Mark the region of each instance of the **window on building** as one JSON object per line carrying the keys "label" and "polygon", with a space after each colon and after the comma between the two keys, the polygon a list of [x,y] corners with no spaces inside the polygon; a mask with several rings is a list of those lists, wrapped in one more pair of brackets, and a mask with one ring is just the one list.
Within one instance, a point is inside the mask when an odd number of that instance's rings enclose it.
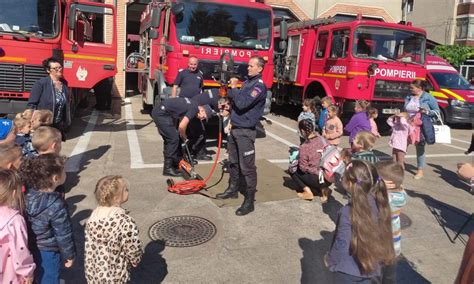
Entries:
{"label": "window on building", "polygon": [[463,18],[458,18],[456,21],[456,39],[459,40],[474,39],[474,17],[465,17]]}
{"label": "window on building", "polygon": [[347,57],[348,50],[349,34],[349,30],[335,30],[337,31],[333,31],[332,35],[331,52],[331,58],[343,58]]}
{"label": "window on building", "polygon": [[326,32],[319,34],[318,39],[316,51],[316,58],[324,58],[326,50],[328,38],[328,33]]}
{"label": "window on building", "polygon": [[408,13],[413,12],[414,8],[414,0],[406,0],[406,10]]}

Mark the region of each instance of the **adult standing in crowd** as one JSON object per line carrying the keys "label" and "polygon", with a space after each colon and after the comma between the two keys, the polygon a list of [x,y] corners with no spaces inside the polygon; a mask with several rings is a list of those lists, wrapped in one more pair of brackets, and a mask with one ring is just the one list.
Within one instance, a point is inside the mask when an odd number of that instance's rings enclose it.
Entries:
{"label": "adult standing in crowd", "polygon": [[[212,115],[209,107],[198,106],[196,103],[187,98],[178,97],[165,100],[159,105],[155,106],[152,111],[152,117],[158,129],[160,135],[162,136],[164,145],[164,160],[163,175],[170,176],[179,176],[181,175],[180,171],[176,167],[183,154],[179,150],[180,144],[180,136],[183,141],[187,141],[186,130],[191,119],[197,116],[198,119],[205,119],[209,116]],[[174,126],[179,119],[179,124],[178,129]]]}
{"label": "adult standing in crowd", "polygon": [[220,199],[237,198],[240,185],[246,185],[244,196],[245,198],[241,207],[237,209],[236,215],[242,216],[254,211],[254,201],[257,183],[257,174],[255,162],[255,150],[256,126],[263,114],[267,92],[266,86],[264,85],[261,74],[264,68],[265,62],[263,58],[258,56],[252,56],[248,63],[248,79],[243,84],[240,90],[237,89],[238,78],[230,78],[230,88],[228,95],[232,102],[230,118],[232,127],[228,138],[229,170],[230,174],[229,187],[222,193],[215,196]]}
{"label": "adult standing in crowd", "polygon": [[63,67],[58,59],[52,57],[43,61],[43,67],[48,74],[48,76],[40,79],[33,85],[28,102],[28,107],[35,109],[44,109],[51,110],[53,114],[53,122],[52,126],[61,131],[63,141],[65,141],[65,128],[70,125],[71,120],[69,104],[69,99],[67,83],[63,78]]}
{"label": "adult standing in crowd", "polygon": [[201,93],[203,85],[203,74],[198,68],[198,58],[194,56],[190,56],[188,60],[188,68],[180,71],[174,82],[171,97],[178,97],[178,86],[180,89],[179,96],[184,97],[191,98]]}
{"label": "adult standing in crowd", "polygon": [[[417,113],[422,113],[427,115],[432,118],[436,118],[440,111],[436,100],[433,96],[426,92],[425,91],[425,82],[418,79],[413,81],[410,85],[410,89],[411,93],[405,99],[404,110],[409,114],[410,118],[414,118]],[[422,179],[424,174],[423,170],[425,166],[425,142],[415,144],[417,161],[417,171],[414,177],[416,179]]]}

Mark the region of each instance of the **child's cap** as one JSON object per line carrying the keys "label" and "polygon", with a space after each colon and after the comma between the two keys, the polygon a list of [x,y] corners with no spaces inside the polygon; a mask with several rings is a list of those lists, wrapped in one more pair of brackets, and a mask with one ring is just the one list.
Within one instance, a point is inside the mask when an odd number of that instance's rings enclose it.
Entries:
{"label": "child's cap", "polygon": [[9,119],[0,119],[0,140],[4,140],[12,130],[13,128],[13,121]]}

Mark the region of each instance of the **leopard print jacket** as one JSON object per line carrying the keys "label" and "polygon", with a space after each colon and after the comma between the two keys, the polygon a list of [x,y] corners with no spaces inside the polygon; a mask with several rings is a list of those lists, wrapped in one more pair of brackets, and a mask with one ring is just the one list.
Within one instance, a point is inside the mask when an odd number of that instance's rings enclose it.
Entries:
{"label": "leopard print jacket", "polygon": [[85,275],[88,283],[126,283],[129,279],[129,269],[133,266],[137,266],[141,259],[143,253],[141,243],[137,226],[133,218],[122,212],[118,212],[110,216],[100,219],[88,220],[85,229]]}

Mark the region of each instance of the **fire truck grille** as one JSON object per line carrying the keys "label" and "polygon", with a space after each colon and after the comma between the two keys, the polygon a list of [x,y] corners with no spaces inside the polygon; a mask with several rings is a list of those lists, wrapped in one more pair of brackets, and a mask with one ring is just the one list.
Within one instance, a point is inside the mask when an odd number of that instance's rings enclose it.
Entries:
{"label": "fire truck grille", "polygon": [[36,81],[43,77],[47,75],[43,68],[39,65],[28,65],[5,63],[0,63],[0,91],[17,92],[29,92]]}
{"label": "fire truck grille", "polygon": [[376,80],[376,83],[374,91],[374,98],[389,99],[404,99],[410,92],[410,82],[391,81],[381,80]]}
{"label": "fire truck grille", "polygon": [[[213,76],[214,76],[216,80],[220,80],[218,70],[219,61],[207,61],[203,60],[199,62],[199,69],[203,72],[203,76],[204,80],[213,80]],[[247,63],[242,63],[234,62],[234,70],[236,74],[241,80],[245,80],[246,77],[248,72],[247,69],[248,66]]]}

